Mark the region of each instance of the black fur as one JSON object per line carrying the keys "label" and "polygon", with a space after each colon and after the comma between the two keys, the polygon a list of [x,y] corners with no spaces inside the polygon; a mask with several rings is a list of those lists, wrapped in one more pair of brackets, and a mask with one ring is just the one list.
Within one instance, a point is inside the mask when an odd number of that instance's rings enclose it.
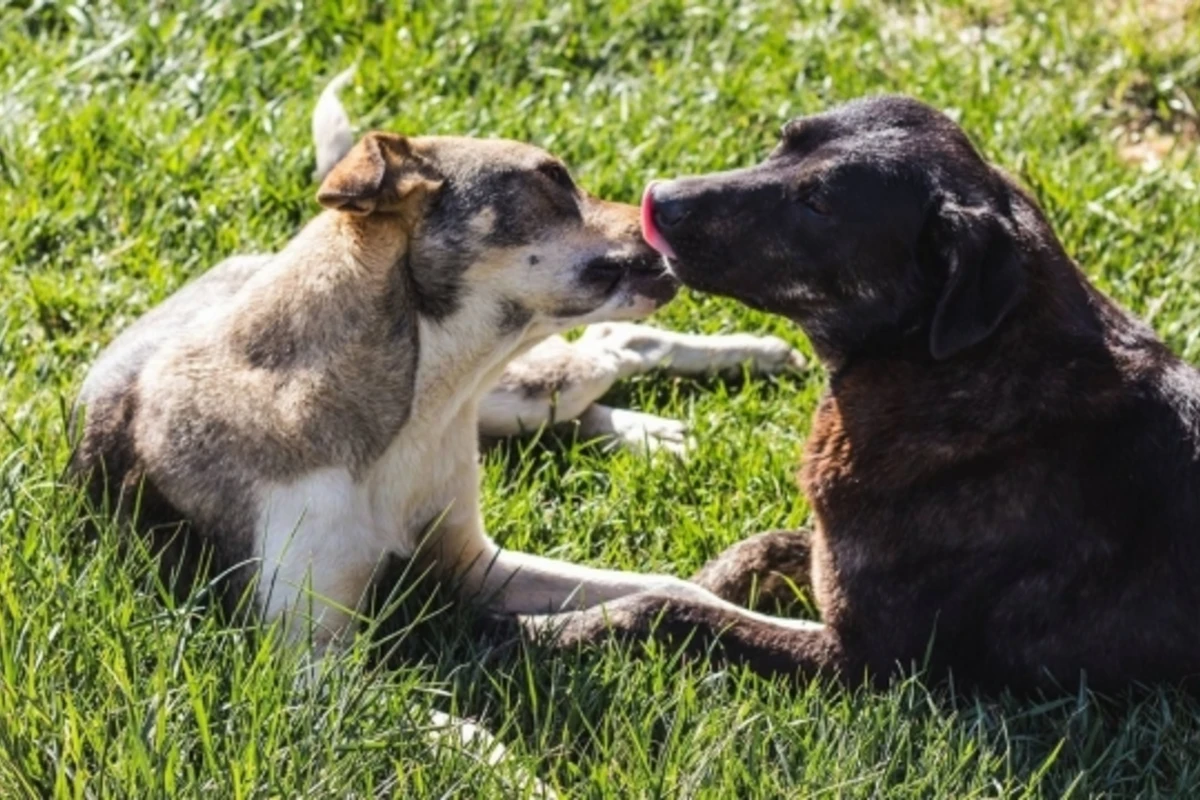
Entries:
{"label": "black fur", "polygon": [[[736,298],[793,319],[805,330],[831,373],[805,452],[801,482],[816,515],[812,546],[813,588],[827,629],[819,633],[785,634],[766,626],[736,625],[723,636],[727,649],[767,672],[829,672],[885,678],[897,667],[928,661],[935,674],[955,673],[961,684],[1020,689],[1075,684],[1083,674],[1096,689],[1119,689],[1136,682],[1188,682],[1200,672],[1200,373],[1169,352],[1150,329],[1097,291],[1067,256],[1034,199],[984,161],[952,120],[912,99],[885,97],[860,101],[787,125],[780,146],[764,163],[744,170],[659,184],[651,192],[656,231],[674,252],[673,271],[687,285]],[[717,624],[712,615],[671,600],[673,627]]]}

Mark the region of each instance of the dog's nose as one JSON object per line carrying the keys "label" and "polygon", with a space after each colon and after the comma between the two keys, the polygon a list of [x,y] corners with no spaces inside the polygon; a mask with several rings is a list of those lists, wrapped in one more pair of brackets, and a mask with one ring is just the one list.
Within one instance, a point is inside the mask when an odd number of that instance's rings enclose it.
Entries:
{"label": "dog's nose", "polygon": [[661,229],[669,229],[678,225],[689,215],[690,211],[686,202],[680,198],[663,197],[656,193],[654,197],[653,208],[654,222]]}
{"label": "dog's nose", "polygon": [[643,238],[653,249],[670,259],[676,258],[676,254],[667,237],[670,233],[689,213],[679,199],[671,196],[670,185],[655,181],[648,185],[643,196],[641,211]]}

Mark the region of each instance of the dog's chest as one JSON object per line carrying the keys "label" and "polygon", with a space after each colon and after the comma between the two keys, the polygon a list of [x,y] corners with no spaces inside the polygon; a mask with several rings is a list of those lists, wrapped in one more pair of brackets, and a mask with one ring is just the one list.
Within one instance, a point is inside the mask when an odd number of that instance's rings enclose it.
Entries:
{"label": "dog's chest", "polygon": [[886,458],[880,459],[869,444],[852,434],[835,398],[827,395],[818,411],[805,449],[803,465],[797,478],[817,517],[812,543],[812,586],[824,620],[836,624],[855,607],[858,589],[879,579],[881,572],[886,574],[894,543],[876,534],[895,525],[893,504],[887,497],[899,496],[889,488],[905,478],[891,475],[894,470]]}
{"label": "dog's chest", "polygon": [[411,557],[423,534],[436,520],[460,516],[464,507],[475,508],[477,491],[476,436],[474,425],[452,426],[438,437],[422,426],[409,424],[370,468],[356,475],[347,467],[327,467],[312,471],[292,481],[264,487],[259,528],[260,552],[268,554],[285,548],[302,557],[315,557],[335,546],[359,553],[364,559],[385,552]]}
{"label": "dog's chest", "polygon": [[365,479],[373,516],[388,536],[395,536],[410,553],[419,543],[419,539],[433,523],[448,527],[477,514],[479,477],[478,456],[478,436],[474,413],[466,413],[434,437],[419,424],[410,424],[369,472]]}
{"label": "dog's chest", "polygon": [[856,447],[846,429],[835,399],[826,395],[814,418],[812,430],[805,446],[802,465],[798,475],[799,485],[819,512],[829,505],[838,503],[843,492],[852,489],[862,478],[855,473],[858,468]]}
{"label": "dog's chest", "polygon": [[977,438],[949,433],[903,404],[866,402],[862,398],[871,394],[869,385],[855,387],[854,395],[848,401],[832,394],[825,395],[814,417],[811,432],[806,442],[802,465],[797,477],[802,489],[818,513],[845,514],[858,519],[864,507],[882,504],[910,493],[914,486],[978,449]]}

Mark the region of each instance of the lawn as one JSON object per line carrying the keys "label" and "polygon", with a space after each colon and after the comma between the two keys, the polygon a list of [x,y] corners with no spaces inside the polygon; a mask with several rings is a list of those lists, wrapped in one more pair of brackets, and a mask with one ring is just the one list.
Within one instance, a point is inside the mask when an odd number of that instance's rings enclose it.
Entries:
{"label": "lawn", "polygon": [[[464,614],[414,592],[401,623],[330,661],[320,682],[306,683],[272,630],[224,627],[201,603],[164,603],[141,554],[117,552],[115,530],[89,541],[77,521],[81,498],[59,481],[68,453],[65,413],[90,361],[119,329],[187,280],[232,253],[276,249],[316,210],[308,114],[324,81],[354,62],[360,71],[344,99],[357,126],[532,140],[563,157],[594,194],[633,201],[648,178],[731,168],[761,159],[785,120],[864,93],[909,92],[955,115],[985,152],[1034,190],[1069,249],[1100,286],[1150,321],[1176,350],[1200,362],[1200,168],[1196,104],[1200,102],[1200,6],[1188,0],[915,4],[841,1],[696,4],[675,2],[373,3],[350,0],[152,2],[0,0],[0,762],[0,797],[506,796],[519,765],[569,797],[988,797],[1200,795],[1200,702],[1163,690],[1109,699],[1079,690],[1038,700],[962,695],[909,678],[880,693],[815,683],[789,687],[679,659],[670,650],[611,647],[562,656],[472,639]],[[503,445],[487,455],[485,518],[503,545],[608,566],[688,574],[727,545],[760,529],[804,524],[809,512],[791,477],[825,375],[816,370],[768,381],[635,380],[617,390],[618,401],[690,421],[699,444],[688,462],[601,451],[557,434]],[[686,294],[658,316],[655,323],[686,330],[774,332],[808,349],[796,328],[724,301]],[[495,768],[468,753],[433,746],[421,732],[423,707],[479,719],[509,747],[511,759]]]}

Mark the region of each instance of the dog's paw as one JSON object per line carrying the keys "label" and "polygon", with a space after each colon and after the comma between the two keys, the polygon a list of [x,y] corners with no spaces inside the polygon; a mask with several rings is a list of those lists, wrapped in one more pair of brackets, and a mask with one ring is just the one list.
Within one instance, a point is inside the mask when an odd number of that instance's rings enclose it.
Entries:
{"label": "dog's paw", "polygon": [[758,374],[775,374],[793,371],[801,371],[807,367],[807,358],[781,338],[773,336],[756,336],[743,334],[735,336],[742,341],[731,342],[735,364],[726,365],[726,369],[740,368],[743,364],[748,365],[752,372]]}
{"label": "dog's paw", "polygon": [[763,611],[790,612],[800,608],[798,591],[806,591],[810,585],[811,534],[805,530],[788,531],[782,530],[757,534],[734,544],[707,563],[691,580],[726,601]]}
{"label": "dog's paw", "polygon": [[693,444],[688,434],[687,426],[682,422],[649,414],[623,409],[613,409],[611,422],[612,428],[611,435],[621,446],[650,453],[665,452],[678,456],[685,456]]}
{"label": "dog's paw", "polygon": [[684,592],[676,593],[667,587],[635,593],[587,609],[543,615],[522,615],[519,619],[524,640],[555,649],[569,649],[598,646],[610,641],[627,642],[646,639],[655,630],[657,622],[676,607],[685,607],[696,602]]}
{"label": "dog's paw", "polygon": [[609,322],[592,324],[585,331],[579,341],[581,345],[614,355],[622,363],[638,365],[637,371],[647,371],[669,361],[677,345],[678,334],[634,323]]}

